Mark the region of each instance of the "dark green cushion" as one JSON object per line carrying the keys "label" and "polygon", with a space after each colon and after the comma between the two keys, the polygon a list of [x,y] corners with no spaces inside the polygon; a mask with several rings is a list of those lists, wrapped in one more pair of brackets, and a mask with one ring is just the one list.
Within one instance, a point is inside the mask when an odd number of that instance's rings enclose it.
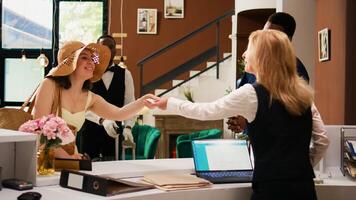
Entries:
{"label": "dark green cushion", "polygon": [[192,157],[192,148],[191,141],[195,140],[208,139],[217,139],[221,137],[222,133],[222,131],[218,129],[210,129],[208,130],[204,130],[196,132],[194,132],[190,134],[186,134],[178,136],[176,142],[177,157],[180,158],[188,158]]}
{"label": "dark green cushion", "polygon": [[[148,125],[135,125],[132,130],[133,137],[136,144],[136,159],[153,159],[155,155],[158,143],[160,136],[160,132],[158,129]],[[132,159],[132,153],[131,149],[127,149],[125,153],[125,159],[128,160]]]}

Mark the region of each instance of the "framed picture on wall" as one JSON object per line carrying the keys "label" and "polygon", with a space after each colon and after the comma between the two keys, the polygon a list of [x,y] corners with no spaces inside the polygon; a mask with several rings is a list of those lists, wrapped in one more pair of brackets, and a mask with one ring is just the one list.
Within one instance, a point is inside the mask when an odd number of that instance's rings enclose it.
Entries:
{"label": "framed picture on wall", "polygon": [[330,29],[326,28],[321,30],[318,33],[318,50],[319,60],[320,62],[330,60]]}
{"label": "framed picture on wall", "polygon": [[167,18],[184,18],[184,0],[164,0],[164,17]]}
{"label": "framed picture on wall", "polygon": [[156,34],[157,32],[157,9],[150,9],[142,8],[138,8],[137,15],[137,33],[140,34]]}

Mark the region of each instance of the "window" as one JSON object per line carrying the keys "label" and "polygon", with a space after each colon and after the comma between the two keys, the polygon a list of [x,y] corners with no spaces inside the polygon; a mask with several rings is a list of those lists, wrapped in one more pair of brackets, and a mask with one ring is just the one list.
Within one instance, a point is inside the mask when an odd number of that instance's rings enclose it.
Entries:
{"label": "window", "polygon": [[101,36],[103,32],[103,2],[69,2],[61,1],[59,7],[59,46],[61,46],[64,42],[74,40],[78,40],[84,43],[96,42],[97,38]]}
{"label": "window", "polygon": [[17,58],[6,58],[5,61],[5,91],[4,100],[8,102],[19,102],[23,101],[30,96],[39,83],[44,77],[44,68],[40,68],[37,63],[37,59],[27,59],[26,62],[21,61],[21,59]]}
{"label": "window", "polygon": [[[108,5],[107,0],[2,0],[0,3],[1,30],[0,51],[0,107],[7,106],[19,106],[31,93],[49,71],[52,67],[56,65],[55,60],[59,44],[69,40],[78,40],[85,43],[94,42],[101,35],[107,33],[107,13]],[[40,67],[37,60],[42,48],[50,63],[47,68]],[[23,50],[27,58],[24,62],[20,60]]]}
{"label": "window", "polygon": [[[39,65],[36,59],[39,55],[41,48],[44,48],[44,52],[50,59],[52,46],[53,0],[3,0],[1,3],[1,16],[0,67],[0,107],[7,106],[17,106],[28,97],[38,84],[43,78],[45,73],[45,69]],[[24,50],[27,59],[22,62],[20,58]]]}
{"label": "window", "polygon": [[42,48],[51,49],[52,43],[52,22],[53,17],[52,11],[53,5],[52,0],[3,0],[2,7],[2,48],[11,49],[22,49],[26,48],[35,49]]}

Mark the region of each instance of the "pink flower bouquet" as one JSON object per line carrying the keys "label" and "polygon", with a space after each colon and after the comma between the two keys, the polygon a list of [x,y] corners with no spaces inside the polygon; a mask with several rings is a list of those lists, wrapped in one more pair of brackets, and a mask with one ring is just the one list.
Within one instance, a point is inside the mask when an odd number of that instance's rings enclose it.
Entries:
{"label": "pink flower bouquet", "polygon": [[66,145],[75,140],[75,136],[62,118],[52,115],[44,116],[41,118],[33,120],[30,120],[26,122],[20,126],[19,131],[34,133],[41,135],[40,136],[40,144],[45,146],[45,148],[54,147],[61,145]]}

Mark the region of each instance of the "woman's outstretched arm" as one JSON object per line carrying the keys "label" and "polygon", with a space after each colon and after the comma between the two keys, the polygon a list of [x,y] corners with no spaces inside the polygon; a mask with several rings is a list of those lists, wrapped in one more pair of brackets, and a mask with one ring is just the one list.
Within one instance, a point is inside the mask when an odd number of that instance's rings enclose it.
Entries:
{"label": "woman's outstretched arm", "polygon": [[122,121],[131,118],[144,108],[144,106],[151,108],[155,107],[150,103],[146,101],[148,100],[146,99],[156,100],[160,99],[154,95],[150,94],[147,94],[143,96],[135,101],[128,104],[121,108],[111,104],[104,100],[101,96],[94,94],[91,106],[89,108],[91,111],[95,113],[101,117],[105,119],[109,119],[117,121]]}

